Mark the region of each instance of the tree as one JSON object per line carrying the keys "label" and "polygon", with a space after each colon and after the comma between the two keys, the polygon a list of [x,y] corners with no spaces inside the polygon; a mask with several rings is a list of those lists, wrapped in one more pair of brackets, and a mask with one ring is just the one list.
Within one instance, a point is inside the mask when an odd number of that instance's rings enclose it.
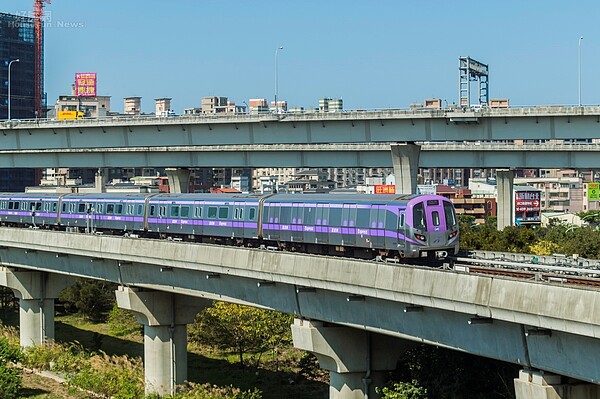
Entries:
{"label": "tree", "polygon": [[103,321],[108,311],[111,310],[115,301],[114,292],[116,288],[115,284],[110,282],[86,279],[77,279],[75,284],[65,289],[60,296],[60,300],[64,302],[66,310],[70,312],[78,312],[86,318],[96,321]]}
{"label": "tree", "polygon": [[259,364],[261,355],[268,350],[275,350],[278,346],[290,344],[291,340],[290,325],[292,321],[292,316],[273,311],[263,310],[246,306],[221,302],[216,302],[213,306],[203,310],[197,317],[189,333],[190,339],[226,350],[232,350],[238,352],[240,365],[244,363],[244,354],[250,352],[257,354],[255,365]]}
{"label": "tree", "polygon": [[9,399],[15,399],[19,397],[19,392],[22,386],[21,370],[11,366],[11,363],[14,363],[20,360],[21,354],[20,349],[12,346],[6,337],[0,337],[0,386],[2,390],[2,398]]}
{"label": "tree", "polygon": [[428,398],[426,389],[422,387],[418,386],[418,382],[414,380],[410,383],[403,382],[395,383],[390,387],[376,388],[376,393],[380,394],[383,399],[426,399]]}

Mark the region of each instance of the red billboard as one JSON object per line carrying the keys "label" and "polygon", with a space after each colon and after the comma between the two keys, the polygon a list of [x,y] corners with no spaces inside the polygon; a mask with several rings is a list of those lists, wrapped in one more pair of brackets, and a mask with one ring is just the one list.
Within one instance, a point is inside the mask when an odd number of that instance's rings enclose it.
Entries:
{"label": "red billboard", "polygon": [[515,221],[516,225],[529,224],[539,224],[541,220],[540,212],[541,210],[541,191],[515,191]]}
{"label": "red billboard", "polygon": [[541,208],[540,205],[540,192],[536,191],[519,191],[515,193],[515,212],[539,212]]}
{"label": "red billboard", "polygon": [[75,92],[76,96],[88,97],[97,95],[97,75],[94,71],[94,73],[76,73],[75,82]]}
{"label": "red billboard", "polygon": [[377,194],[396,194],[395,185],[375,185],[374,188],[374,193]]}

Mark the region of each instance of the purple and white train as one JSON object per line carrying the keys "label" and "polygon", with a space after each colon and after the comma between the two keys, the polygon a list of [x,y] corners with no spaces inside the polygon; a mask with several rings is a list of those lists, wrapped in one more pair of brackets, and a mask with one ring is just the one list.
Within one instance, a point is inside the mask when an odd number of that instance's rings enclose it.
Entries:
{"label": "purple and white train", "polygon": [[97,231],[116,234],[133,234],[143,237],[179,238],[201,242],[210,242],[251,247],[266,246],[290,251],[349,256],[369,259],[377,256],[397,258],[440,257],[459,252],[459,233],[458,222],[453,204],[443,196],[429,195],[287,194],[125,194],[38,194],[0,193],[0,222],[5,225],[34,226],[42,228],[76,231]]}

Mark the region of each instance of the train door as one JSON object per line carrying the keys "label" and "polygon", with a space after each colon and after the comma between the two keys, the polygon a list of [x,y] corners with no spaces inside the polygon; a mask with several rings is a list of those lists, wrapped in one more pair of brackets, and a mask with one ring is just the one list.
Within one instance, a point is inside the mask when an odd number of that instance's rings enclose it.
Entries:
{"label": "train door", "polygon": [[329,243],[329,229],[328,224],[329,220],[329,204],[319,203],[317,204],[316,219],[317,242],[326,244]]}
{"label": "train door", "polygon": [[370,226],[372,246],[376,248],[384,248],[384,214],[385,210],[383,205],[374,204],[371,208],[370,213]]}
{"label": "train door", "polygon": [[406,239],[406,209],[399,209],[398,221],[397,232],[397,245],[400,250],[404,248],[405,247]]}
{"label": "train door", "polygon": [[342,213],[342,245],[349,246],[354,246],[356,243],[356,226],[355,226],[357,210],[356,204],[343,204]]}
{"label": "train door", "polygon": [[281,203],[269,203],[267,207],[264,208],[268,209],[268,216],[267,220],[268,232],[269,239],[279,239],[280,233],[280,213]]}
{"label": "train door", "polygon": [[291,214],[291,240],[297,242],[302,242],[304,234],[303,229],[303,218],[304,208],[301,203],[292,203]]}
{"label": "train door", "polygon": [[438,247],[446,245],[446,227],[443,204],[439,199],[431,199],[426,201],[425,205],[426,223],[429,238],[428,243],[430,247]]}
{"label": "train door", "polygon": [[233,236],[241,238],[244,237],[244,225],[245,211],[244,202],[233,202],[232,205],[233,209],[232,224],[233,232]]}

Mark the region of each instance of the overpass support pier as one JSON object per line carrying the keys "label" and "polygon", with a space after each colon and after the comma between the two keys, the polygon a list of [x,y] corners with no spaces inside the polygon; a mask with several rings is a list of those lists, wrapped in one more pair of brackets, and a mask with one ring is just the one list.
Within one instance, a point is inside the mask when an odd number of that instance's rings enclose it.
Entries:
{"label": "overpass support pier", "polygon": [[566,384],[562,383],[563,377],[553,374],[544,373],[543,371],[525,370],[521,370],[518,378],[514,380],[516,399],[600,399],[600,385],[596,385],[587,383]]}
{"label": "overpass support pier", "polygon": [[188,168],[166,168],[166,172],[168,180],[170,193],[189,193],[189,183],[191,172]]}
{"label": "overpass support pier", "polygon": [[20,313],[20,344],[25,347],[41,345],[48,339],[54,339],[55,335],[54,318],[55,314],[54,301],[63,289],[75,283],[75,277],[43,272],[24,270],[19,271],[5,267],[0,267],[0,285],[10,288],[19,299]]}
{"label": "overpass support pier", "polygon": [[514,170],[504,169],[496,169],[497,193],[498,204],[497,213],[497,230],[502,231],[506,227],[514,225],[514,196],[513,192]]}
{"label": "overpass support pier", "polygon": [[385,385],[387,371],[394,370],[401,354],[412,347],[412,343],[388,336],[376,334],[361,330],[338,326],[324,326],[322,322],[295,319],[292,329],[293,342],[296,348],[311,352],[318,358],[320,367],[330,371],[330,380],[329,399],[353,399],[376,398],[375,387],[381,387]]}
{"label": "overpass support pier", "polygon": [[157,291],[141,291],[127,287],[120,287],[116,292],[117,305],[121,308],[133,311],[140,323],[144,325],[144,356],[145,390],[146,394],[175,395],[176,386],[184,383],[187,378],[187,337],[186,324],[193,322],[196,314],[205,307],[210,306],[211,302],[206,300]]}
{"label": "overpass support pier", "polygon": [[407,144],[391,144],[391,150],[392,160],[397,194],[416,194],[417,190],[417,179],[421,146],[409,143]]}

